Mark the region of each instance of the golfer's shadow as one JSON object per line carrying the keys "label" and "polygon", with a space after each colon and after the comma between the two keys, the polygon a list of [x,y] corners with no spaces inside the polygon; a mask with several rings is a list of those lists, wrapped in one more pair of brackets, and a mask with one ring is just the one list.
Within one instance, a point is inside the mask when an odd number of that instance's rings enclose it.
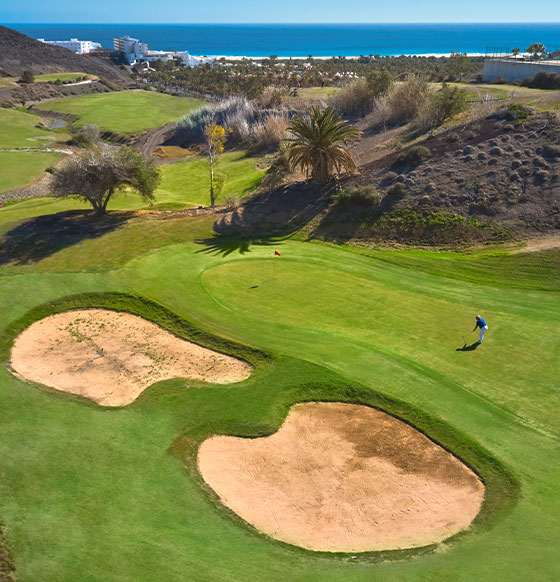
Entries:
{"label": "golfer's shadow", "polygon": [[463,351],[461,352],[473,351],[477,349],[480,344],[478,342],[474,342],[474,343],[468,346],[466,344],[462,347],[461,348],[457,348],[456,351]]}

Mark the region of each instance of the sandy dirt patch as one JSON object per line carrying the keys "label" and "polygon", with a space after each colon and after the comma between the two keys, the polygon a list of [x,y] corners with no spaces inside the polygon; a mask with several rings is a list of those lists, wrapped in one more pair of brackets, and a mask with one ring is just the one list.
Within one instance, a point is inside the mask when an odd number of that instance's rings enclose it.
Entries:
{"label": "sandy dirt patch", "polygon": [[131,403],[150,385],[161,380],[179,377],[221,384],[242,381],[251,375],[252,367],[243,361],[218,353],[181,339],[143,318],[126,313],[100,309],[70,311],[50,316],[34,323],[16,338],[11,355],[11,366],[22,378],[85,397],[105,406],[121,406]]}
{"label": "sandy dirt patch", "polygon": [[526,246],[522,248],[514,250],[511,254],[515,254],[527,252],[538,252],[546,250],[554,249],[560,247],[560,235],[551,235],[543,237],[528,240]]}
{"label": "sandy dirt patch", "polygon": [[203,442],[199,450],[198,465],[201,475],[220,497],[224,504],[259,530],[279,540],[312,550],[357,552],[417,547],[441,541],[467,527],[479,512],[484,494],[484,486],[478,477],[459,460],[408,425],[384,413],[365,406],[337,403],[308,403],[294,405],[280,431],[266,438],[250,439],[216,435]]}

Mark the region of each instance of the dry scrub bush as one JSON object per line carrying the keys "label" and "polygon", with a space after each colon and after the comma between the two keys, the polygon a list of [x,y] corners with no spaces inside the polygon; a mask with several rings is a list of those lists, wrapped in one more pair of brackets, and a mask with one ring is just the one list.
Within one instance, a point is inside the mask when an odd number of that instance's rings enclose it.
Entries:
{"label": "dry scrub bush", "polygon": [[205,128],[212,123],[222,126],[227,130],[229,144],[235,144],[248,143],[253,151],[269,150],[277,147],[286,136],[286,132],[289,121],[289,113],[283,110],[277,111],[256,107],[253,103],[245,98],[233,97],[212,105],[206,105],[184,116],[177,126],[177,133],[180,138],[189,141],[200,142],[204,141]]}
{"label": "dry scrub bush", "polygon": [[250,146],[250,151],[269,151],[277,149],[282,141],[286,138],[289,124],[289,120],[288,115],[281,113],[271,114],[262,121],[255,122],[252,128],[252,140]]}
{"label": "dry scrub bush", "polygon": [[393,90],[389,95],[389,101],[392,117],[392,121],[403,123],[412,120],[418,113],[420,109],[425,103],[429,93],[429,88],[425,79],[416,75],[410,75],[407,80],[395,86]]}
{"label": "dry scrub bush", "polygon": [[351,83],[345,87],[337,94],[331,98],[331,105],[345,115],[358,116],[364,116],[370,113],[374,109],[375,96],[375,92],[368,82],[364,78]]}

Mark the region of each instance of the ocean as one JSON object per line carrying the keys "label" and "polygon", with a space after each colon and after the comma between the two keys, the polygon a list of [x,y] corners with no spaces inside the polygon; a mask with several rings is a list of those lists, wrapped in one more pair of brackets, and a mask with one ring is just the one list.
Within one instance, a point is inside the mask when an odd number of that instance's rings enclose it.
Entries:
{"label": "ocean", "polygon": [[31,37],[49,40],[65,40],[75,38],[100,42],[104,47],[112,47],[114,37],[129,35],[147,43],[153,50],[189,50],[193,55],[266,57],[274,54],[281,57],[313,55],[317,57],[334,56],[424,54],[449,54],[452,50],[470,53],[503,52],[517,47],[523,50],[533,42],[542,42],[550,51],[560,49],[560,23],[493,24],[154,24],[11,24],[7,25]]}

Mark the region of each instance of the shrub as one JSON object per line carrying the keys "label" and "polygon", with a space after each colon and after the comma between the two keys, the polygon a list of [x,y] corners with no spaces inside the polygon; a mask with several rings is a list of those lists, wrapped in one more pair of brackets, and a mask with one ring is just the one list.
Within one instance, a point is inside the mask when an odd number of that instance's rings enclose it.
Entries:
{"label": "shrub", "polygon": [[539,72],[532,78],[526,78],[522,80],[521,85],[526,86],[531,88],[546,89],[555,90],[560,89],[560,74],[552,72]]}
{"label": "shrub", "polygon": [[28,84],[34,83],[35,79],[33,71],[29,70],[23,70],[22,74],[20,79],[21,83]]}
{"label": "shrub", "polygon": [[331,99],[331,105],[345,115],[360,116],[368,115],[373,110],[376,94],[374,90],[366,80],[360,79],[348,85]]}
{"label": "shrub", "polygon": [[387,71],[372,71],[366,78],[368,84],[376,97],[387,95],[390,91],[393,85],[394,80],[391,74]]}
{"label": "shrub", "polygon": [[354,205],[367,206],[373,206],[378,204],[380,200],[380,196],[376,188],[372,185],[367,185],[348,190],[340,189],[337,195],[337,203],[342,206]]}
{"label": "shrub", "polygon": [[239,195],[235,194],[230,194],[226,196],[224,200],[224,204],[229,208],[233,210],[234,210],[240,207],[241,203],[241,198]]}
{"label": "shrub", "polygon": [[383,175],[381,182],[386,183],[393,182],[398,176],[397,172],[389,171]]}
{"label": "shrub", "polygon": [[413,119],[418,113],[420,109],[425,103],[429,93],[429,88],[425,79],[416,75],[410,75],[407,80],[396,86],[388,96],[391,113],[392,121],[399,122],[407,122]]}
{"label": "shrub", "polygon": [[406,187],[402,182],[397,182],[392,185],[387,189],[386,194],[387,198],[396,200],[401,199],[405,196],[406,192]]}
{"label": "shrub", "polygon": [[431,94],[419,111],[414,124],[417,130],[427,131],[439,126],[448,118],[452,117],[464,111],[467,107],[467,93],[463,89],[456,87],[451,87],[444,82],[441,89],[435,93]]}
{"label": "shrub", "polygon": [[405,166],[414,168],[418,166],[425,161],[429,159],[432,155],[430,150],[424,146],[414,146],[406,152],[399,155],[395,163],[396,166]]}
{"label": "shrub", "polygon": [[277,149],[282,141],[286,138],[289,122],[287,115],[281,114],[271,114],[262,121],[256,121],[250,130],[252,134],[252,140],[249,148],[251,152],[272,151]]}
{"label": "shrub", "polygon": [[288,114],[283,111],[276,111],[255,107],[247,98],[234,97],[215,104],[203,106],[185,115],[177,125],[177,133],[180,138],[192,142],[203,142],[206,126],[212,123],[222,126],[228,131],[228,142],[241,143],[252,138],[255,149],[265,149],[275,147],[285,138],[288,121]]}
{"label": "shrub", "polygon": [[85,125],[78,129],[73,135],[71,140],[71,144],[80,147],[87,148],[91,147],[99,140],[100,134],[99,127],[92,125]]}
{"label": "shrub", "polygon": [[509,121],[524,120],[528,118],[531,113],[531,109],[527,107],[520,104],[510,104],[507,108],[503,108],[496,111],[489,115],[489,118]]}

